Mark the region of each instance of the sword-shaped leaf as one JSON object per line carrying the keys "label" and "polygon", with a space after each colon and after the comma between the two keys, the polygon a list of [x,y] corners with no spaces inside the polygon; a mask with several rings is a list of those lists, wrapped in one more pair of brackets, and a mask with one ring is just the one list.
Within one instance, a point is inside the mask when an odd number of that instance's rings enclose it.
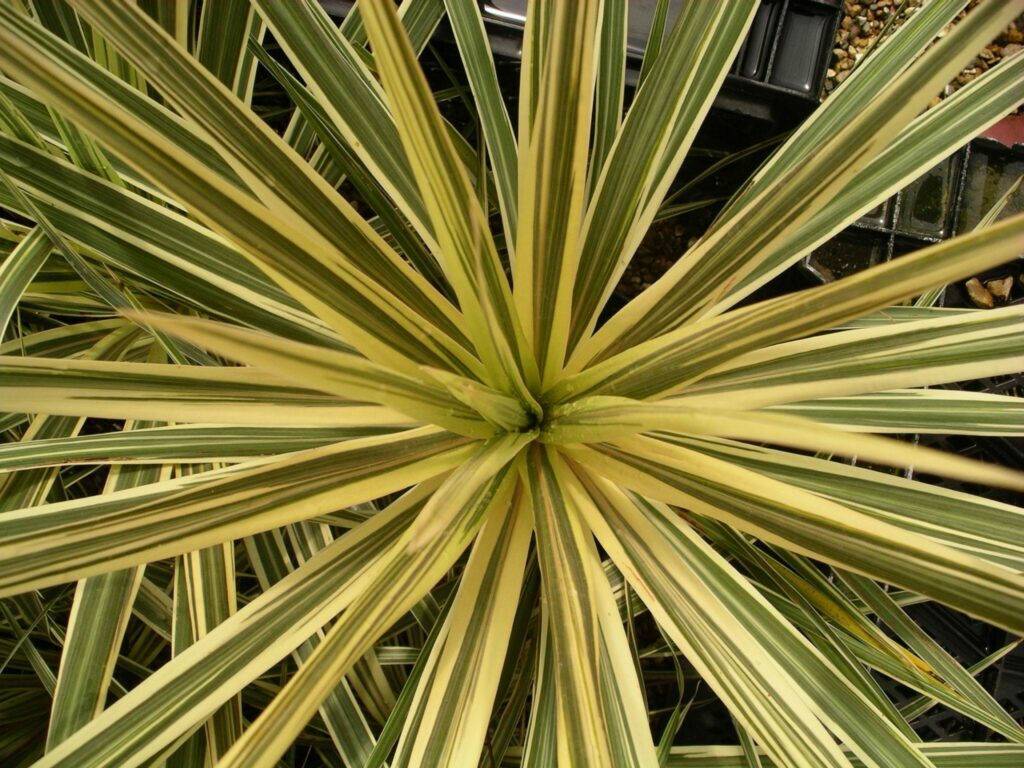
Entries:
{"label": "sword-shaped leaf", "polygon": [[524,57],[520,81],[535,84],[530,100],[521,102],[518,212],[520,219],[513,268],[515,306],[546,386],[562,368],[569,329],[573,284],[577,271],[587,177],[587,163],[596,70],[598,24],[603,14],[603,0],[583,3],[529,4],[524,46],[532,54]]}
{"label": "sword-shaped leaf", "polygon": [[6,513],[0,521],[0,594],[14,594],[175,555],[241,537],[373,499],[437,475],[457,465],[472,450],[465,440],[427,427],[398,435],[357,439],[224,470],[149,485],[116,493],[65,501]]}
{"label": "sword-shaped leaf", "polygon": [[846,430],[882,433],[950,434],[1024,436],[1024,398],[980,392],[939,389],[908,389],[853,396],[797,402],[773,407],[770,411],[788,413],[817,421]]}
{"label": "sword-shaped leaf", "polygon": [[234,745],[222,762],[225,768],[272,768],[286,751],[334,685],[390,625],[414,605],[444,575],[471,542],[484,521],[507,517],[515,474],[510,463],[524,441],[516,436],[504,436],[485,443],[436,491],[415,522],[442,514],[450,525],[412,530],[387,548],[370,568],[371,579],[297,672]]}
{"label": "sword-shaped leaf", "polygon": [[721,439],[671,437],[661,436],[666,440],[714,457],[719,458],[839,502],[845,506],[901,528],[929,537],[961,551],[1024,572],[1024,510],[1008,504],[894,475],[845,464]]}
{"label": "sword-shaped leaf", "polygon": [[585,513],[599,539],[674,642],[684,651],[754,737],[779,763],[795,765],[849,765],[825,726],[858,753],[885,765],[928,766],[904,735],[891,726],[885,727],[875,708],[854,688],[719,555],[667,507],[627,496],[608,482],[582,475],[592,500]]}
{"label": "sword-shaped leaf", "polygon": [[301,387],[294,387],[270,373],[241,368],[167,365],[11,356],[0,357],[0,388],[6,408],[14,412],[121,419],[141,419],[264,426],[311,426],[356,427],[409,425],[411,420],[386,408],[326,395]]}
{"label": "sword-shaped leaf", "polygon": [[344,609],[364,589],[373,564],[399,540],[425,501],[425,493],[413,491],[351,531],[275,584],[200,641],[188,647],[86,726],[49,753],[39,765],[64,768],[106,765],[139,765],[160,755],[202,723],[220,705],[284,657]]}
{"label": "sword-shaped leaf", "polygon": [[990,227],[947,241],[830,284],[772,299],[719,316],[689,324],[623,352],[567,378],[551,389],[548,397],[557,401],[592,393],[613,394],[643,399],[670,394],[696,381],[721,364],[750,350],[831,328],[841,322],[909,298],[936,284],[945,283],[1015,258],[1024,242],[1024,213]]}
{"label": "sword-shaped leaf", "polygon": [[659,432],[734,438],[759,443],[771,443],[795,449],[839,455],[892,466],[915,467],[924,472],[1024,491],[1024,472],[965,458],[961,456],[866,434],[851,434],[824,424],[781,413],[768,412],[695,409],[669,401],[650,403],[617,398],[581,398],[564,408],[555,408],[547,427],[547,441],[559,443],[589,443],[614,440],[631,434]]}
{"label": "sword-shaped leaf", "polygon": [[918,592],[1014,632],[1024,630],[1024,578],[1018,572],[977,558],[931,539],[722,460],[647,437],[635,437],[593,449],[572,449],[586,454],[586,464],[633,491],[704,514],[779,546]]}
{"label": "sword-shaped leaf", "polygon": [[484,382],[510,393],[529,406],[537,407],[527,386],[537,379],[534,362],[513,307],[512,293],[500,263],[486,217],[464,167],[445,128],[424,75],[415,62],[415,54],[392,4],[371,2],[361,9],[386,95],[406,155],[422,193],[440,250],[436,253],[466,318],[467,332],[491,379]]}

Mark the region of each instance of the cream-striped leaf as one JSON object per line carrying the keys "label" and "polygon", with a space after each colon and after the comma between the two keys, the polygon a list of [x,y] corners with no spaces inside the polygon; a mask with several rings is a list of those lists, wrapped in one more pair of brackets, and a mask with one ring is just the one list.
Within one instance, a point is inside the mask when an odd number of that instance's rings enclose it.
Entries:
{"label": "cream-striped leaf", "polygon": [[677,400],[695,407],[722,407],[751,409],[783,403],[879,392],[895,388],[936,385],[976,378],[1016,373],[1024,362],[1024,308],[1006,307],[984,312],[951,313],[932,319],[909,321],[825,334],[802,340],[775,345],[745,354],[722,364],[708,376],[684,388]]}
{"label": "cream-striped leaf", "polygon": [[0,357],[0,388],[6,409],[15,412],[121,419],[141,419],[264,426],[319,426],[356,427],[409,425],[411,420],[386,408],[350,401],[293,386],[269,373],[242,368],[187,366],[10,356]]}
{"label": "cream-striped leaf", "polygon": [[530,512],[518,500],[506,516],[492,516],[484,523],[462,575],[446,624],[443,642],[436,644],[430,655],[429,674],[423,677],[411,706],[412,711],[392,762],[394,767],[476,764],[481,758],[502,667],[498,662],[506,656],[518,602],[532,531]]}
{"label": "cream-striped leaf", "polygon": [[567,469],[563,461],[550,447],[533,446],[524,464],[522,479],[533,513],[544,598],[549,614],[556,696],[557,748],[559,763],[613,767],[614,752],[609,728],[606,722],[600,680],[601,637],[595,581],[604,577],[603,573],[595,573],[592,562],[584,554],[592,544],[581,515],[565,491],[564,477]]}
{"label": "cream-striped leaf", "polygon": [[937,389],[912,389],[790,403],[774,407],[770,411],[787,413],[822,422],[845,430],[883,433],[954,434],[1024,436],[1024,398],[980,392]]}
{"label": "cream-striped leaf", "polygon": [[431,428],[391,436],[366,438],[254,462],[226,472],[216,471],[100,496],[78,499],[9,512],[0,521],[0,594],[10,595],[134,565],[220,543],[380,497],[453,468],[472,450],[465,440]]}
{"label": "cream-striped leaf", "polygon": [[534,83],[530,104],[521,102],[518,212],[520,220],[513,267],[515,306],[540,369],[542,385],[547,386],[563,365],[570,323],[569,311],[577,269],[586,190],[588,145],[590,138],[596,68],[598,24],[603,14],[603,0],[581,3],[529,4],[524,46],[536,54],[524,58],[520,81]]}
{"label": "cream-striped leaf", "polygon": [[870,59],[866,70],[834,95],[836,106],[829,105],[806,131],[796,133],[752,181],[700,242],[656,283],[600,329],[597,335],[577,351],[579,363],[626,349],[701,315],[701,310],[711,306],[754,271],[759,256],[784,245],[795,231],[843,190],[910,123],[956,72],[1024,7],[1022,1],[982,3],[969,22],[960,24],[922,55],[913,58],[964,4],[961,0],[941,0],[919,14]]}
{"label": "cream-striped leaf", "polygon": [[466,317],[467,332],[491,379],[485,382],[520,398],[527,405],[536,407],[527,385],[536,383],[537,376],[520,323],[513,309],[512,293],[502,268],[483,210],[443,123],[424,76],[416,64],[415,55],[393,5],[372,2],[362,9],[364,23],[375,52],[375,60],[402,144],[424,198],[439,247],[438,257]]}
{"label": "cream-striped leaf", "polygon": [[44,264],[52,249],[52,243],[42,230],[36,227],[27,235],[18,244],[6,257],[0,265],[0,340],[4,339],[7,326],[23,294]]}
{"label": "cream-striped leaf", "polygon": [[829,328],[849,319],[912,297],[932,285],[945,283],[1007,261],[1018,254],[1024,235],[1024,214],[1019,214],[991,227],[949,240],[836,282],[803,291],[796,296],[782,296],[706,320],[687,324],[672,332],[639,345],[559,382],[548,394],[557,401],[593,393],[622,395],[642,399],[671,393],[696,380],[715,367],[748,351]]}
{"label": "cream-striped leaf", "polygon": [[932,597],[968,613],[1018,633],[1023,628],[1024,578],[1018,572],[980,559],[852,509],[726,462],[682,447],[645,437],[635,437],[610,445],[598,445],[598,451],[581,448],[572,450],[585,452],[587,466],[637,492],[705,514],[777,545]]}
{"label": "cream-striped leaf", "polygon": [[[836,718],[841,711],[872,711],[853,690],[838,690],[825,682],[830,671],[827,663],[746,584],[683,522],[677,520],[666,508],[630,498],[606,481],[595,481],[583,475],[592,500],[585,514],[601,541],[662,626],[728,704],[732,713],[776,759],[785,765],[848,765],[820,720],[837,730],[863,754],[885,754],[891,765],[926,765],[906,742],[892,733],[875,733],[875,738],[865,740],[860,716],[847,721]],[[777,644],[789,645],[789,652],[783,651]],[[790,655],[797,647],[798,660]]]}
{"label": "cream-striped leaf", "polygon": [[279,377],[287,381],[350,400],[375,402],[392,408],[413,418],[423,418],[452,432],[486,439],[495,429],[445,390],[404,376],[354,354],[309,345],[234,326],[189,317],[151,314],[140,316],[133,314],[129,316],[235,361],[253,366],[258,372]]}
{"label": "cream-striped leaf", "polygon": [[425,501],[425,494],[413,491],[309,560],[218,627],[204,639],[188,647],[89,724],[53,750],[38,764],[43,768],[97,768],[101,766],[140,766],[157,758],[203,722],[221,704],[285,656],[345,608],[364,588],[373,563],[401,536]]}
{"label": "cream-striped leaf", "polygon": [[936,540],[967,553],[1024,572],[1024,509],[978,496],[855,466],[722,439],[667,437],[662,438],[708,455],[730,462],[841,503],[845,506],[901,528]]}
{"label": "cream-striped leaf", "polygon": [[[135,567],[103,574],[78,581],[68,623],[47,734],[47,750],[51,749],[89,722],[105,708],[113,671],[136,596],[143,579],[143,568]],[[111,471],[104,489],[111,492],[156,482],[160,479],[161,469],[148,467]],[[125,425],[127,429],[150,425]]]}
{"label": "cream-striped leaf", "polygon": [[747,0],[723,3],[696,2],[684,4],[664,46],[621,126],[591,196],[581,240],[580,270],[576,273],[570,351],[593,330],[597,316],[654,218],[668,189],[675,178],[753,18],[757,3]]}
{"label": "cream-striped leaf", "polygon": [[840,455],[893,466],[914,467],[925,472],[1024,491],[1024,472],[982,462],[920,446],[908,445],[888,439],[865,434],[851,434],[820,423],[783,413],[746,411],[717,411],[705,408],[694,409],[668,401],[645,403],[625,399],[596,397],[580,399],[564,409],[555,408],[547,428],[547,441],[559,443],[590,443],[611,440],[636,433],[669,432],[718,437],[730,437],[751,442],[772,443],[796,449]]}
{"label": "cream-striped leaf", "polygon": [[507,516],[515,474],[510,463],[522,442],[516,436],[504,436],[487,443],[446,480],[419,514],[416,525],[423,517],[432,518],[443,510],[450,525],[412,531],[391,545],[369,571],[373,577],[300,668],[222,760],[224,767],[269,768],[276,764],[338,679],[370,648],[380,634],[423,596],[463,553],[487,518]]}

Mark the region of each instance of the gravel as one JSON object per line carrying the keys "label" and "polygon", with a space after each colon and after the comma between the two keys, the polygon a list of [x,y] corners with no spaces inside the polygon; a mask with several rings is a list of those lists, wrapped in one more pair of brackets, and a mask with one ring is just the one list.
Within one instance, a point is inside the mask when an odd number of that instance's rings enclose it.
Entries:
{"label": "gravel", "polygon": [[[844,15],[837,30],[830,67],[826,76],[824,98],[842,82],[873,45],[890,34],[922,5],[922,0],[878,0],[874,2],[858,2],[846,0],[844,4]],[[1024,44],[1024,14],[1007,27],[999,37],[979,53],[933,101],[933,105],[993,66],[1002,59],[1021,49]],[[974,0],[957,20],[964,17],[979,0]],[[939,35],[945,34],[952,24]]]}

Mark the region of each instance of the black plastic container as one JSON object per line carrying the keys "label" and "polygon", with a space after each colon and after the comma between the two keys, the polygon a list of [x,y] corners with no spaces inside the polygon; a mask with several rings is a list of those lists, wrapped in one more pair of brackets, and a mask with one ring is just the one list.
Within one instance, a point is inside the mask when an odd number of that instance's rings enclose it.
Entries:
{"label": "black plastic container", "polygon": [[[842,16],[842,0],[762,0],[743,45],[715,100],[713,108],[757,122],[765,135],[793,128],[805,119],[819,102],[837,27]],[[511,63],[520,59],[527,0],[479,0],[493,52],[498,58],[498,68],[502,69],[502,58]],[[635,85],[658,0],[630,0],[627,27],[628,61],[627,84]],[[329,14],[338,19],[344,17],[354,4],[352,0],[319,0]],[[665,34],[686,1],[726,2],[730,0],[671,0]],[[443,23],[438,36],[451,38],[450,32]]]}
{"label": "black plastic container", "polygon": [[[818,104],[837,27],[841,17],[841,0],[762,0],[743,46],[714,103],[714,108],[756,120],[764,124],[764,131],[781,131],[798,125]],[[482,9],[494,52],[502,56],[517,58],[521,55],[521,38],[527,0],[482,0]],[[628,81],[635,83],[652,21],[656,0],[630,0],[627,36],[629,59]],[[669,9],[668,27],[688,0],[673,0]]]}
{"label": "black plastic container", "polygon": [[[981,138],[975,140],[934,167],[803,260],[801,268],[818,281],[827,282],[971,230],[988,210],[1024,172],[1024,145],[1009,147],[990,139]],[[1009,303],[1024,301],[1024,259],[1019,258],[979,274],[981,281],[1013,277]],[[944,306],[974,307],[960,281],[947,287],[941,302]],[[1012,197],[1001,215],[1006,216],[1024,210],[1024,192]],[[842,269],[837,272],[829,267],[840,262]]]}

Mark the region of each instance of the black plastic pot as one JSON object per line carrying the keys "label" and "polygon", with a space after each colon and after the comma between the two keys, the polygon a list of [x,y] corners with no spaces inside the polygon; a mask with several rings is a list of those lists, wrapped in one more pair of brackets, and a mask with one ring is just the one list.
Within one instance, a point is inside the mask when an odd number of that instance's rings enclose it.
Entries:
{"label": "black plastic pot", "polygon": [[[714,108],[760,121],[765,131],[780,131],[795,126],[807,116],[818,103],[836,30],[841,17],[841,0],[763,0],[732,69],[714,103]],[[521,39],[527,0],[482,0],[482,8],[494,51],[501,56],[518,59],[521,53]],[[657,2],[653,0],[630,0],[627,37],[630,53],[627,80],[635,84]],[[668,20],[670,25],[687,0],[672,0]]]}

